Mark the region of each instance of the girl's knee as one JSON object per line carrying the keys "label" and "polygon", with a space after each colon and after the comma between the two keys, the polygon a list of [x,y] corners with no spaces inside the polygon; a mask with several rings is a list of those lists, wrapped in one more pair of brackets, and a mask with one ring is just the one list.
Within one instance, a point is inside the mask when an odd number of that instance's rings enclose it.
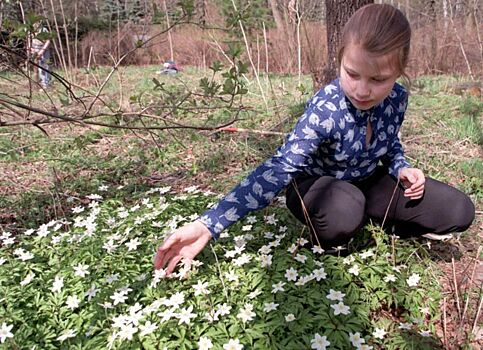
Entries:
{"label": "girl's knee", "polygon": [[441,223],[438,226],[443,233],[448,232],[459,232],[464,231],[470,227],[475,217],[475,207],[470,197],[456,188],[446,185],[447,187],[441,189],[442,196],[439,201],[433,203],[434,207],[435,215],[434,221]]}
{"label": "girl's knee", "polygon": [[317,236],[323,240],[339,245],[346,243],[354,236],[364,223],[365,219],[365,198],[361,191],[355,191],[351,188],[341,184],[341,186],[337,186],[336,191],[331,194],[332,200],[327,202],[321,202],[313,205],[310,212],[311,216]]}

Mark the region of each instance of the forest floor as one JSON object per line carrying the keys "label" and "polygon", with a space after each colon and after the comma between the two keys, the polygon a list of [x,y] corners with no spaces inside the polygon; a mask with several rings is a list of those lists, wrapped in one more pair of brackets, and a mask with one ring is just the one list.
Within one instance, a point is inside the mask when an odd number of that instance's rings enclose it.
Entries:
{"label": "forest floor", "polygon": [[[283,141],[283,134],[289,131],[310,95],[303,89],[298,89],[294,77],[272,77],[272,81],[262,80],[266,102],[253,81],[248,82],[249,93],[245,99],[245,110],[234,126],[248,130],[278,132],[272,135],[248,131],[232,133],[183,129],[164,130],[155,133],[139,130],[130,130],[65,123],[0,128],[0,223],[2,231],[20,234],[30,227],[36,227],[50,219],[69,216],[73,198],[82,200],[87,194],[95,193],[100,185],[108,185],[113,198],[129,199],[132,194],[157,186],[169,185],[181,189],[194,185],[220,193],[226,192],[259,163],[268,157]],[[414,80],[402,138],[408,158],[413,165],[422,169],[427,175],[455,186],[471,196],[476,206],[475,223],[459,237],[443,242],[418,239],[419,243],[426,244],[438,276],[442,294],[441,317],[437,326],[437,334],[445,349],[481,348],[483,344],[482,310],[483,280],[482,250],[483,226],[483,125],[483,103],[480,97],[455,94],[451,87],[465,78],[446,77],[420,77]],[[169,98],[176,99],[183,93],[177,78],[156,75],[157,67],[126,67],[117,82],[109,83],[101,95],[104,101],[109,101],[111,110],[135,111],[141,108],[134,102],[142,100],[153,105],[170,104]],[[0,91],[29,98],[32,104],[45,110],[75,115],[83,110],[81,104],[72,100],[57,82],[47,91],[20,90],[5,79],[0,79]],[[170,117],[185,125],[221,125],[232,117],[221,110],[212,113],[184,114],[180,111]],[[78,85],[94,86],[99,77],[78,73]],[[201,72],[188,69],[179,79],[197,84]],[[128,125],[132,116],[117,114],[106,119],[121,125]],[[160,91],[153,87],[153,77],[167,86],[179,86]],[[163,110],[152,107],[153,114]]]}

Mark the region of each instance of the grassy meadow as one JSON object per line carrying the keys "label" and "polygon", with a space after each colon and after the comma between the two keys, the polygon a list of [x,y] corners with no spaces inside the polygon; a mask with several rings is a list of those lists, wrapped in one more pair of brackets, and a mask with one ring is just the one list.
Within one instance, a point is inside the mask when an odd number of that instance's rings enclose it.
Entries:
{"label": "grassy meadow", "polygon": [[[0,127],[0,244],[0,349],[91,349],[476,349],[482,345],[481,310],[481,253],[483,186],[483,103],[480,97],[454,89],[467,78],[448,76],[414,78],[402,136],[409,161],[427,175],[453,185],[471,195],[478,211],[474,225],[459,237],[446,242],[429,242],[423,239],[398,240],[384,234],[378,227],[368,224],[351,246],[349,257],[324,255],[303,245],[307,231],[278,203],[236,223],[220,241],[207,247],[191,270],[181,269],[174,280],[152,271],[152,258],[157,246],[171,230],[193,219],[282,144],[285,135],[295,123],[311,93],[311,77],[282,76],[236,77],[248,92],[233,99],[215,93],[208,97],[200,80],[222,84],[226,76],[188,67],[176,75],[159,75],[157,66],[120,67],[105,85],[87,116],[76,122]],[[109,71],[106,67],[72,73],[70,92],[56,80],[46,92],[6,74],[0,77],[0,95],[12,97],[18,101],[55,114],[79,117],[89,106]],[[250,131],[234,133],[216,131],[212,128],[235,120],[232,126]],[[3,104],[0,108],[1,119],[13,122],[12,111]],[[147,125],[178,127],[161,130],[142,130]],[[37,118],[23,110],[25,121]],[[135,117],[140,110],[147,118]]]}

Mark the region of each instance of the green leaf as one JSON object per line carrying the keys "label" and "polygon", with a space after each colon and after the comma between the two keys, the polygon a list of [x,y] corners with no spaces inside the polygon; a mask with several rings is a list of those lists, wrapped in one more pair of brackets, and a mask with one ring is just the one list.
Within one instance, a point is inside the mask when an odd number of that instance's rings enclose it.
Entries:
{"label": "green leaf", "polygon": [[217,60],[213,62],[211,66],[209,66],[209,69],[213,71],[215,73],[220,72],[223,66],[221,62]]}

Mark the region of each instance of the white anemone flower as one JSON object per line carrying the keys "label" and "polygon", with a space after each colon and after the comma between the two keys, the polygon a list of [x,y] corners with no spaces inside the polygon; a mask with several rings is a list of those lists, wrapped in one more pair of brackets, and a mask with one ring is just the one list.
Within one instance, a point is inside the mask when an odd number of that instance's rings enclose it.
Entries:
{"label": "white anemone flower", "polygon": [[192,287],[195,291],[194,295],[197,296],[201,295],[205,295],[210,294],[210,292],[207,288],[209,284],[210,283],[206,282],[198,281],[198,282],[196,285],[192,285]]}
{"label": "white anemone flower", "polygon": [[31,272],[25,277],[25,279],[20,282],[20,285],[23,286],[27,285],[32,281],[35,276],[35,273]]}
{"label": "white anemone flower", "polygon": [[184,292],[176,292],[176,293],[172,295],[169,299],[165,301],[165,306],[177,308],[186,301],[185,300]]}
{"label": "white anemone flower", "polygon": [[78,265],[74,267],[74,271],[75,271],[74,275],[79,277],[83,278],[88,274],[90,274],[89,270],[88,272],[89,266],[87,265],[85,265],[81,263],[78,264]]}
{"label": "white anemone flower", "polygon": [[340,314],[346,315],[350,314],[350,307],[346,305],[342,302],[339,302],[339,303],[331,305],[331,309],[332,307],[334,311],[334,315],[336,316]]}
{"label": "white anemone flower", "polygon": [[92,284],[90,288],[85,292],[85,296],[87,296],[89,302],[90,300],[96,296],[97,292],[98,292],[101,290],[95,287],[97,286],[94,284]]}
{"label": "white anemone flower", "polygon": [[73,310],[79,307],[80,301],[80,300],[77,296],[73,295],[75,296],[68,296],[67,299],[66,303],[67,307]]}
{"label": "white anemone flower", "polygon": [[396,277],[392,274],[389,274],[385,276],[383,280],[387,283],[391,282],[395,282],[396,281]]}
{"label": "white anemone flower", "polygon": [[138,328],[129,323],[122,326],[121,327],[119,332],[118,335],[121,340],[132,340],[135,333],[136,334],[138,332]]}
{"label": "white anemone flower", "polygon": [[140,336],[144,336],[150,334],[155,331],[158,327],[156,323],[151,323],[151,321],[147,320],[144,325],[140,325],[139,328],[140,332],[139,334]]}
{"label": "white anemone flower", "polygon": [[180,325],[183,323],[187,324],[188,326],[190,323],[192,318],[196,318],[197,315],[196,314],[191,312],[193,310],[193,306],[192,305],[187,308],[184,308],[180,310],[180,312],[175,315],[178,319],[179,320],[178,325]]}
{"label": "white anemone flower", "polygon": [[312,273],[313,278],[314,278],[318,281],[320,281],[322,279],[326,279],[327,275],[324,268],[322,267],[318,268],[320,269],[315,269]]}
{"label": "white anemone flower", "polygon": [[163,323],[168,321],[174,317],[176,316],[175,310],[174,308],[170,308],[157,314],[160,318],[161,316],[161,322]]}
{"label": "white anemone flower", "polygon": [[412,324],[410,323],[405,322],[401,322],[398,327],[400,329],[406,330],[410,330],[412,328]]}
{"label": "white anemone flower", "polygon": [[374,332],[371,334],[377,339],[383,339],[387,333],[383,328],[375,328]]}
{"label": "white anemone flower", "polygon": [[300,262],[301,263],[305,263],[307,259],[307,256],[306,256],[302,254],[298,254],[293,258],[296,260]]}
{"label": "white anemone flower", "polygon": [[259,289],[257,289],[253,291],[248,294],[247,297],[250,299],[254,299],[261,294],[262,294],[262,291]]}
{"label": "white anemone flower", "polygon": [[53,293],[60,292],[62,289],[64,285],[63,281],[63,277],[55,276],[55,279],[52,285],[51,290]]}
{"label": "white anemone flower", "polygon": [[355,264],[347,271],[350,273],[356,276],[358,276],[360,272],[359,267],[357,264]]}
{"label": "white anemone flower", "polygon": [[360,336],[362,335],[358,332],[354,333],[349,333],[349,339],[352,345],[356,347],[358,347],[364,343],[365,343],[365,339]]}
{"label": "white anemone flower", "polygon": [[248,216],[246,219],[247,223],[252,224],[256,223],[257,222],[257,218],[254,216]]}
{"label": "white anemone flower", "polygon": [[223,349],[226,350],[242,350],[243,348],[243,344],[240,344],[240,343],[239,339],[230,339],[228,342],[223,345]]}
{"label": "white anemone flower", "polygon": [[318,245],[316,245],[312,247],[312,252],[317,254],[321,254],[325,252],[325,250]]}
{"label": "white anemone flower", "polygon": [[292,267],[288,269],[287,269],[285,273],[285,278],[289,281],[296,281],[298,277],[298,274],[297,270]]}
{"label": "white anemone flower", "polygon": [[266,268],[266,267],[270,267],[272,264],[272,259],[274,257],[270,254],[267,255],[263,254],[261,255],[260,255],[259,259],[261,267]]}
{"label": "white anemone flower", "polygon": [[267,313],[271,311],[277,310],[279,304],[271,302],[264,304],[264,308],[263,311]]}
{"label": "white anemone flower", "polygon": [[271,293],[276,294],[274,293],[281,292],[285,291],[284,288],[283,288],[285,284],[286,283],[281,281],[275,284],[272,284],[272,289]]}
{"label": "white anemone flower", "polygon": [[205,337],[200,337],[200,338],[198,342],[198,346],[199,350],[208,350],[212,348],[213,346],[213,344],[209,338]]}
{"label": "white anemone flower", "polygon": [[361,259],[363,259],[363,260],[369,257],[374,256],[374,254],[372,250],[367,250],[369,251],[366,251],[360,254]]}
{"label": "white anemone flower", "polygon": [[429,337],[431,336],[431,332],[428,330],[422,330],[418,332],[421,336],[425,337]]}
{"label": "white anemone flower", "polygon": [[13,338],[14,336],[12,332],[11,334],[11,331],[13,327],[13,325],[9,325],[4,322],[3,322],[0,328],[0,342],[3,343],[4,343],[7,338]]}
{"label": "white anemone flower", "polygon": [[233,260],[233,264],[236,266],[240,267],[250,262],[252,258],[251,256],[245,253],[244,253],[237,258]]}
{"label": "white anemone flower", "polygon": [[218,315],[222,316],[230,314],[232,307],[225,303],[218,305],[218,309],[217,309],[216,313],[217,317]]}
{"label": "white anemone flower", "polygon": [[228,281],[233,282],[237,282],[239,278],[235,271],[230,271],[225,273],[225,277]]}
{"label": "white anemone flower", "polygon": [[128,298],[125,292],[116,292],[109,298],[113,300],[113,304],[116,305],[124,303]]}
{"label": "white anemone flower", "polygon": [[68,330],[64,330],[60,336],[55,339],[61,342],[65,341],[67,339],[75,337],[77,333],[77,331],[72,329],[66,329]]}
{"label": "white anemone flower", "polygon": [[141,241],[140,243],[139,240],[136,236],[136,238],[132,239],[129,241],[125,243],[125,245],[128,249],[128,251],[136,250],[139,245],[141,245]]}
{"label": "white anemone flower", "polygon": [[266,223],[274,225],[278,222],[278,219],[275,218],[275,214],[271,214],[273,215],[265,216],[264,215],[265,222],[266,220]]}
{"label": "white anemone flower", "polygon": [[419,274],[413,273],[410,277],[406,279],[408,286],[412,287],[416,287],[419,284],[420,278]]}
{"label": "white anemone flower", "polygon": [[311,349],[320,350],[326,350],[327,347],[331,344],[330,341],[328,341],[326,336],[320,336],[317,332],[314,337],[311,341]]}
{"label": "white anemone flower", "polygon": [[253,305],[248,303],[246,304],[245,305],[243,309],[242,307],[236,317],[240,319],[245,323],[252,320],[256,315],[254,311],[253,313]]}
{"label": "white anemone flower", "polygon": [[272,249],[267,245],[265,245],[261,247],[258,251],[259,253],[263,254],[267,255],[265,254],[270,254]]}
{"label": "white anemone flower", "polygon": [[337,300],[342,302],[345,295],[345,293],[331,289],[329,290],[329,294],[326,295],[327,299],[334,301]]}

